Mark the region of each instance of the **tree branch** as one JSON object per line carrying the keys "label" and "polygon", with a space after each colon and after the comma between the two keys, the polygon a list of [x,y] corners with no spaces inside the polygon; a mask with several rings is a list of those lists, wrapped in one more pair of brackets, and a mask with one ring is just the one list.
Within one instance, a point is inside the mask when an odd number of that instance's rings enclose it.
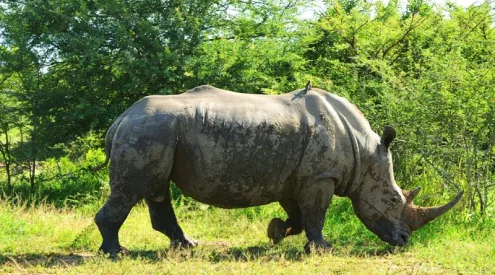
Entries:
{"label": "tree branch", "polygon": [[425,20],[426,19],[419,19],[417,24],[415,25],[413,24],[414,18],[412,15],[410,25],[409,27],[403,35],[391,45],[382,52],[382,58],[383,58],[387,55],[389,51],[404,40],[410,32],[422,24]]}

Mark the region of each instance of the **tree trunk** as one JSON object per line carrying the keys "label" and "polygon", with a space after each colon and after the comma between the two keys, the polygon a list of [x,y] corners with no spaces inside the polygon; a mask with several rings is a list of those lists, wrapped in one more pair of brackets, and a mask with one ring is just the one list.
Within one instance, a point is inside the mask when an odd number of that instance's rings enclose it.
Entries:
{"label": "tree trunk", "polygon": [[31,137],[31,158],[29,162],[30,182],[31,191],[34,192],[35,188],[35,183],[36,163],[36,156],[37,152],[36,147],[36,130],[37,126],[36,119],[34,116],[33,121],[33,131]]}
{"label": "tree trunk", "polygon": [[7,187],[9,190],[12,189],[11,168],[12,161],[12,157],[10,153],[10,144],[9,135],[8,130],[9,132],[9,127],[7,123],[3,128],[5,136],[5,144],[0,143],[1,146],[0,151],[5,162],[5,169],[7,177]]}

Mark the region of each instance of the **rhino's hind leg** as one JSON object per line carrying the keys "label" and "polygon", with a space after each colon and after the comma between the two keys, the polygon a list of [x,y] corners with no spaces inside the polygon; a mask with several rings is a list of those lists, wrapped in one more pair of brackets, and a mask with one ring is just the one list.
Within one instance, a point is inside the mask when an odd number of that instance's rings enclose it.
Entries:
{"label": "rhino's hind leg", "polygon": [[298,199],[302,215],[303,226],[308,240],[307,244],[305,246],[305,250],[308,254],[312,250],[326,250],[331,248],[331,244],[324,239],[322,232],[326,211],[330,204],[334,191],[334,184],[333,180],[327,179],[322,179],[303,187],[299,194]]}
{"label": "rhino's hind leg", "polygon": [[296,235],[301,233],[303,229],[301,215],[301,211],[298,204],[295,200],[291,199],[287,199],[279,202],[288,215],[288,219],[284,222],[284,221],[278,218],[273,218],[269,224],[267,234],[271,241],[275,244],[279,243],[284,238],[291,235]]}
{"label": "rhino's hind leg", "polygon": [[152,225],[153,229],[154,229],[164,234],[170,238],[172,248],[173,247],[183,247],[185,248],[197,246],[197,242],[194,240],[185,236],[181,228],[178,224],[170,199],[168,194],[163,196],[161,200],[147,198],[146,202],[148,206]]}
{"label": "rhino's hind leg", "polygon": [[124,194],[117,194],[112,192],[106,203],[95,216],[95,221],[103,239],[102,245],[100,246],[99,251],[113,255],[126,250],[120,245],[118,235],[120,228],[127,217],[132,208],[141,198],[135,195],[131,196],[127,196]]}

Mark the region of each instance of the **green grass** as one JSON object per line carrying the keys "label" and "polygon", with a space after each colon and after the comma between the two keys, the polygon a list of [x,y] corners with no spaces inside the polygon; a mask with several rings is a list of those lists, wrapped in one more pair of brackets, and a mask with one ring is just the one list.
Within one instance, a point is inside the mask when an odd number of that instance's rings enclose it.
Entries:
{"label": "green grass", "polygon": [[0,273],[123,274],[218,274],[327,274],[331,273],[348,274],[431,274],[450,274],[454,273],[475,274],[486,274],[495,273],[495,233],[493,220],[486,220],[455,217],[455,212],[415,232],[409,245],[401,248],[389,246],[367,231],[354,215],[346,199],[337,199],[330,209],[324,231],[325,237],[334,244],[334,249],[329,253],[307,255],[302,251],[306,241],[303,234],[287,238],[279,245],[270,244],[265,233],[267,225],[272,217],[286,217],[277,204],[246,209],[224,210],[186,201],[176,207],[176,213],[184,230],[190,237],[199,240],[199,246],[191,250],[174,250],[168,248],[169,240],[161,234],[152,230],[145,205],[139,205],[134,208],[121,230],[121,243],[131,251],[130,255],[117,259],[111,259],[96,253],[101,238],[93,221],[93,216],[100,206],[96,203],[74,208],[58,208],[42,203],[35,207],[29,207],[5,201],[0,202]]}

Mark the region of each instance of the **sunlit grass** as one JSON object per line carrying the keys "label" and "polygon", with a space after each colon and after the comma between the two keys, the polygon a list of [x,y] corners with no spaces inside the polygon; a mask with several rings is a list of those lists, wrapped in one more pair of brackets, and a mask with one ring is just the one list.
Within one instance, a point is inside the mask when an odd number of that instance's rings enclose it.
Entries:
{"label": "sunlit grass", "polygon": [[495,257],[495,231],[446,218],[427,226],[414,234],[410,244],[401,248],[392,247],[382,242],[363,227],[349,208],[348,201],[337,199],[328,212],[324,235],[334,244],[334,250],[324,254],[305,254],[303,248],[306,241],[303,234],[288,238],[278,245],[271,245],[266,236],[266,226],[272,217],[285,217],[279,206],[275,204],[257,208],[230,210],[214,208],[195,203],[182,204],[176,207],[176,213],[185,232],[191,237],[199,241],[199,246],[191,250],[169,250],[169,240],[160,233],[152,230],[147,210],[142,204],[134,208],[121,230],[121,243],[131,251],[130,255],[117,259],[111,259],[95,253],[102,240],[93,221],[93,215],[100,205],[92,205],[76,208],[58,208],[45,204],[40,204],[35,208],[0,201],[0,272],[80,274],[167,274],[216,273],[229,274],[326,274],[330,273],[381,274],[385,273],[400,274],[450,274],[454,273],[487,274],[495,272],[493,261]]}

